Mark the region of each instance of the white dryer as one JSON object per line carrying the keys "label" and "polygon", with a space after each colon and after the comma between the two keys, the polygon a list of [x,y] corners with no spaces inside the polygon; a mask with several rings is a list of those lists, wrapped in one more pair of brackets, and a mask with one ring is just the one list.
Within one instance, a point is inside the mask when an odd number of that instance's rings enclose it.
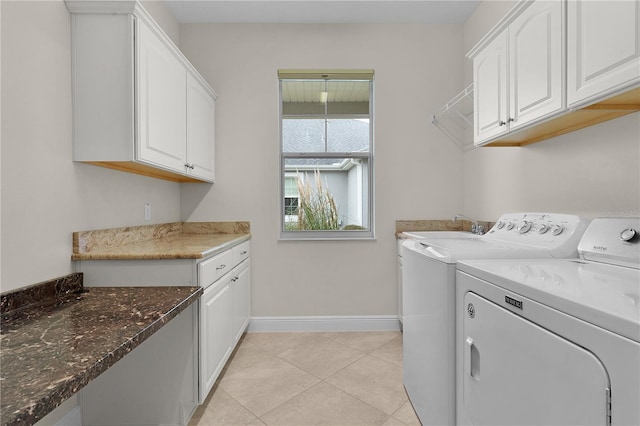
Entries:
{"label": "white dryer", "polygon": [[457,275],[457,424],[470,425],[640,425],[640,236],[640,218],[603,218],[592,221],[579,245],[580,259],[494,260],[473,260],[459,263]]}
{"label": "white dryer", "polygon": [[570,257],[577,258],[577,245],[588,224],[587,220],[571,215],[540,213],[514,213],[503,215],[487,234],[480,236],[468,233],[425,233],[426,238],[410,239],[404,242],[402,247],[403,371],[403,382],[415,411],[423,425],[455,425],[456,404],[455,351],[455,299],[456,263],[463,259],[563,258]]}

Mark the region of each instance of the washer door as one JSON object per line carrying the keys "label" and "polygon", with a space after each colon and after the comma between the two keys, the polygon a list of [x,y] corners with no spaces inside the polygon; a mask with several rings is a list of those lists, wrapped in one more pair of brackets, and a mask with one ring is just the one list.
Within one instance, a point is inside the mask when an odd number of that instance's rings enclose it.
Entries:
{"label": "washer door", "polygon": [[[463,342],[459,342],[463,351],[463,414],[467,421],[475,425],[606,425],[608,418],[608,395],[610,387],[608,374],[601,362],[590,352],[518,315],[469,291],[464,298]],[[510,299],[517,305],[518,300]]]}

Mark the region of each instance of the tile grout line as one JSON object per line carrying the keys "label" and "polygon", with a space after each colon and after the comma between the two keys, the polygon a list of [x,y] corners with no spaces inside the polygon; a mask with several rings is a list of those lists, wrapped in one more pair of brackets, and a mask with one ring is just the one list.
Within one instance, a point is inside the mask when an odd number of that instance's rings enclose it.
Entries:
{"label": "tile grout line", "polygon": [[[326,380],[353,365],[367,356],[370,356],[393,367],[398,367],[396,364],[378,356],[374,355],[376,351],[398,337],[399,336],[394,336],[394,337],[370,350],[356,360],[322,380],[323,382],[373,408],[383,413],[387,416],[387,421],[392,418],[403,424],[406,424],[393,416],[396,413],[400,410],[406,401],[401,404],[392,414],[388,414],[378,407],[374,406],[355,395],[328,382]],[[337,343],[340,343],[344,346],[355,349],[336,340]]]}
{"label": "tile grout line", "polygon": [[[374,406],[355,395],[328,382],[327,379],[350,367],[367,356],[370,356],[393,367],[398,367],[397,365],[389,361],[372,354],[399,336],[393,337],[387,341],[367,351],[361,351],[331,337],[321,336],[338,344],[346,348],[360,352],[362,355],[352,362],[324,378],[319,377],[312,373],[307,371],[285,359],[280,357],[280,354],[275,354],[275,356],[292,366],[320,380],[320,382],[314,384],[308,388],[291,397],[291,398],[269,411],[269,413],[275,410],[292,399],[300,395],[312,387],[321,382],[326,384],[343,393],[378,411],[382,413],[386,416],[386,421],[392,418],[403,424],[405,423],[392,416],[402,407],[403,403],[390,415],[378,407]],[[266,424],[259,416],[258,418],[260,421]]]}
{"label": "tile grout line", "polygon": [[[240,402],[232,395],[227,392],[220,386],[220,382],[228,370],[226,365],[211,391],[219,390],[223,392],[236,403],[263,424],[268,425],[262,418],[320,383],[326,384],[337,390],[378,411],[383,414],[386,418],[385,422],[392,419],[404,424],[406,424],[394,416],[402,407],[404,403],[399,406],[393,413],[389,414],[354,395],[328,382],[327,379],[352,366],[359,361],[369,355],[375,359],[387,364],[391,367],[398,368],[398,365],[388,360],[372,354],[398,337],[397,335],[374,347],[365,351],[355,348],[336,339],[333,334],[321,336],[329,341],[336,343],[350,350],[358,352],[360,355],[353,361],[328,376],[323,378],[296,365],[280,356],[284,351],[276,353],[268,349],[264,346],[248,341],[247,342],[265,352],[302,372],[309,375],[318,380],[318,381],[292,396],[267,412],[260,416],[256,415],[253,411]],[[230,358],[230,362],[240,347],[240,344]],[[243,335],[243,337],[240,343],[245,340]],[[243,370],[250,367],[246,367],[238,371]]]}
{"label": "tile grout line", "polygon": [[[345,393],[350,396],[355,397],[325,381],[325,379],[317,376],[317,375],[302,368],[292,363],[286,359],[281,357],[280,354],[284,352],[274,353],[262,348],[264,350],[270,353],[274,356],[291,366],[303,372],[312,376],[319,381],[311,385],[307,388],[290,397],[290,398],[283,402],[266,413],[262,414],[265,416],[281,407],[283,405],[307,391],[320,383],[324,383],[329,385],[340,391]],[[328,340],[330,340],[343,346],[347,347],[347,346],[335,340],[325,336],[320,336]],[[268,424],[260,417],[256,416],[261,422],[268,426]],[[341,371],[354,363],[357,360],[344,367],[337,371]],[[358,358],[358,360],[367,355],[366,353],[362,353],[362,356]],[[333,372],[329,377],[338,372]]]}

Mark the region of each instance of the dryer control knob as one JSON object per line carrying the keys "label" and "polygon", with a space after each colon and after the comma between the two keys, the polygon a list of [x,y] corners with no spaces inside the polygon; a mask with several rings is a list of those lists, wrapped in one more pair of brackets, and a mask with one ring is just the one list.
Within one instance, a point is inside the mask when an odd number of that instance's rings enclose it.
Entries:
{"label": "dryer control knob", "polygon": [[545,224],[541,224],[539,228],[538,227],[538,232],[539,234],[543,234],[547,232],[549,230],[549,226]]}
{"label": "dryer control knob", "polygon": [[496,228],[498,229],[502,229],[505,225],[505,223],[501,221],[500,221],[496,224]]}
{"label": "dryer control knob", "polygon": [[551,227],[551,231],[554,236],[560,235],[564,230],[564,227],[561,225],[554,225]]}
{"label": "dryer control knob", "polygon": [[514,228],[514,223],[512,222],[507,222],[505,226],[506,231],[507,230],[510,230]]}
{"label": "dryer control knob", "polygon": [[531,228],[532,224],[529,222],[524,221],[520,223],[517,228],[518,233],[523,234],[527,233]]}
{"label": "dryer control knob", "polygon": [[633,240],[638,236],[638,232],[634,229],[633,228],[629,228],[624,230],[620,233],[620,238],[622,241],[629,242]]}

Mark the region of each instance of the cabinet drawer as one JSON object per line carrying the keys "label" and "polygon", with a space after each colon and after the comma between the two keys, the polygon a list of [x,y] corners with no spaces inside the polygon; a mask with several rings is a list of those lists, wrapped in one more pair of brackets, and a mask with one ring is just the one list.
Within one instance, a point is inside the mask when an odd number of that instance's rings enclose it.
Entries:
{"label": "cabinet drawer", "polygon": [[234,255],[234,266],[240,263],[244,260],[250,257],[250,241],[246,241],[232,248]]}
{"label": "cabinet drawer", "polygon": [[207,287],[228,272],[235,266],[233,250],[228,250],[215,256],[198,264],[199,285],[203,287]]}

